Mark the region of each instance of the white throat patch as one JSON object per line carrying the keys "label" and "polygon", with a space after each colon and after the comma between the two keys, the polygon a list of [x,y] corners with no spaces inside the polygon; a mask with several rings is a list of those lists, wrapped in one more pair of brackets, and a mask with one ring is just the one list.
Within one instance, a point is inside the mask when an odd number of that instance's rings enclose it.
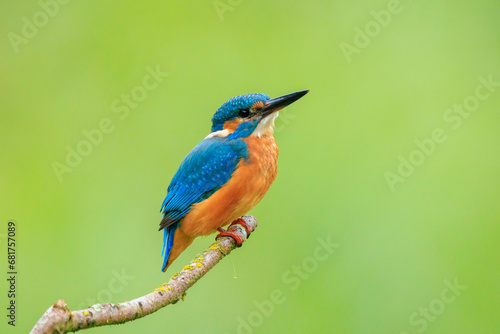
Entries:
{"label": "white throat patch", "polygon": [[[252,136],[262,137],[264,135],[269,133],[273,135],[273,129],[275,125],[274,121],[279,115],[279,110],[267,116],[261,120],[255,129],[252,133]],[[227,137],[230,133],[228,129],[225,129],[213,132],[206,136],[205,139],[217,137]]]}
{"label": "white throat patch", "polygon": [[260,137],[268,133],[273,134],[273,129],[275,125],[274,123],[275,119],[279,116],[279,111],[276,111],[262,119],[259,123],[254,131],[253,130],[252,136],[255,136]]}

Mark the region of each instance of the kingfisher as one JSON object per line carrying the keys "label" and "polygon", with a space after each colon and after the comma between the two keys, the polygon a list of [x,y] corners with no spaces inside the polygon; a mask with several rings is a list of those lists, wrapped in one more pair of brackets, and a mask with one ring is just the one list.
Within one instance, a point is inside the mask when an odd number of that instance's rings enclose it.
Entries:
{"label": "kingfisher", "polygon": [[[219,236],[232,236],[240,247],[242,241],[230,226],[237,223],[243,226],[250,233],[243,219],[239,218],[255,206],[263,197],[277,176],[278,147],[273,136],[274,121],[278,116],[280,110],[304,96],[310,90],[303,90],[272,99],[266,94],[258,93],[236,96],[225,102],[213,115],[211,133],[193,149],[186,156],[169,184],[167,193],[160,210],[163,215],[159,229],[164,231],[162,252],[163,260],[162,271],[164,272],[181,253],[199,236],[205,236],[219,231]],[[221,228],[231,223],[226,231]]]}

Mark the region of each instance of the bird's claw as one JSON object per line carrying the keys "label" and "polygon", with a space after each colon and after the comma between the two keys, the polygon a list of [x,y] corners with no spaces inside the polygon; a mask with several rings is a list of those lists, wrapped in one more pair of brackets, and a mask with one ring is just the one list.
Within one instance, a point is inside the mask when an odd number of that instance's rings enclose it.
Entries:
{"label": "bird's claw", "polygon": [[229,225],[227,230],[221,229],[223,228],[218,228],[219,233],[216,238],[217,239],[218,239],[223,236],[229,236],[233,238],[236,242],[236,247],[241,247],[242,244],[244,240],[236,233],[238,231],[238,227],[234,225],[238,225],[242,227],[243,227],[246,233],[246,239],[248,239],[252,231],[244,219],[240,218],[238,218]]}
{"label": "bird's claw", "polygon": [[221,229],[223,228],[218,228],[219,233],[216,237],[216,240],[220,238],[220,237],[227,236],[232,237],[236,242],[236,247],[241,247],[242,243],[243,243],[243,239],[238,235],[237,230],[238,230],[237,227],[233,227],[229,226],[227,230]]}
{"label": "bird's claw", "polygon": [[238,218],[229,225],[229,229],[232,226],[237,224],[242,226],[245,229],[246,233],[247,237],[246,235],[247,240],[249,238],[252,231],[252,230],[249,226],[244,219],[240,218]]}

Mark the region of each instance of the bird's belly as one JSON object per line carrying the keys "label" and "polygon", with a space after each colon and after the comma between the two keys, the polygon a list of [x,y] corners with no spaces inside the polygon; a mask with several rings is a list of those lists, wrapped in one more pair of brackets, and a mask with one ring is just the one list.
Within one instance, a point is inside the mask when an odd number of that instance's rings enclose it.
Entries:
{"label": "bird's belly", "polygon": [[277,174],[277,166],[278,148],[272,136],[265,136],[261,138],[254,138],[250,137],[246,139],[248,148],[248,161],[242,159],[238,165],[230,180],[211,196],[207,199],[193,206],[192,210],[187,214],[181,223],[181,228],[186,234],[194,236],[207,235],[215,232],[217,228],[225,226],[246,213],[258,203],[269,189]]}

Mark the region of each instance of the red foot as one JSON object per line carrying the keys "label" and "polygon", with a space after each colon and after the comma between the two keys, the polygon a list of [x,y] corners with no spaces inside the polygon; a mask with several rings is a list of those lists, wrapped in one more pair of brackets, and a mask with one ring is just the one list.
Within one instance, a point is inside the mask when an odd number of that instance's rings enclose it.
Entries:
{"label": "red foot", "polygon": [[219,233],[216,237],[216,239],[218,239],[223,236],[227,236],[232,237],[236,242],[236,246],[240,248],[243,242],[243,241],[237,233],[234,233],[238,230],[237,229],[236,227],[230,228],[230,226],[227,230],[221,229],[223,228],[218,228]]}
{"label": "red foot", "polygon": [[227,230],[221,229],[223,228],[218,228],[219,233],[216,238],[217,239],[221,237],[222,236],[229,236],[233,238],[236,242],[236,247],[241,247],[242,244],[244,240],[236,233],[238,229],[235,225],[239,225],[243,227],[245,229],[246,233],[246,238],[248,239],[252,231],[244,219],[240,218],[234,221],[229,225]]}
{"label": "red foot", "polygon": [[234,225],[237,224],[238,224],[244,227],[246,231],[247,235],[247,239],[249,238],[252,231],[250,227],[248,225],[244,219],[240,218],[238,218],[229,225],[229,228]]}

